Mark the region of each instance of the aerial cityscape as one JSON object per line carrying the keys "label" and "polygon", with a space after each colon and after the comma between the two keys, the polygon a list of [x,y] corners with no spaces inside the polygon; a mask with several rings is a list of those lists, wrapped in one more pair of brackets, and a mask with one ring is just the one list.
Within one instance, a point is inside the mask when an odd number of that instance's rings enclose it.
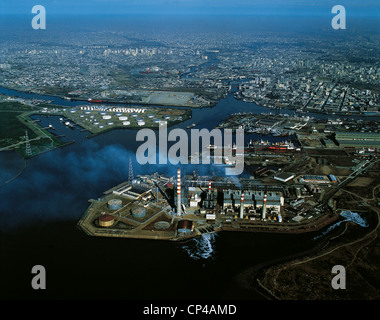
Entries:
{"label": "aerial cityscape", "polygon": [[[8,275],[1,292],[1,299],[143,299],[302,300],[378,300],[380,296],[379,259],[380,189],[380,5],[375,1],[345,1],[344,7],[327,0],[317,2],[276,0],[269,4],[259,0],[230,3],[224,0],[207,3],[198,0],[168,1],[114,2],[107,7],[102,1],[85,0],[70,12],[70,0],[66,4],[43,1],[36,8],[24,0],[16,4],[6,0],[0,14],[0,208],[1,272]],[[186,277],[185,286],[171,279],[173,269]],[[34,272],[36,266],[47,274]]]}

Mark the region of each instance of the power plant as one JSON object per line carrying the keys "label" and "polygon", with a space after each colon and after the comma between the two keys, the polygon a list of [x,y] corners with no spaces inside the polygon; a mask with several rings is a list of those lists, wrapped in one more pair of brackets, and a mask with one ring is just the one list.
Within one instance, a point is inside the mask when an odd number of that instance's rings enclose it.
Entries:
{"label": "power plant", "polygon": [[[336,218],[336,216],[318,215],[320,211],[316,211],[315,220],[310,218],[304,219],[305,213],[304,208],[308,209],[308,204],[304,201],[289,200],[289,190],[282,185],[261,185],[258,180],[224,176],[199,176],[194,171],[192,175],[183,175],[178,167],[176,177],[169,177],[155,173],[151,175],[139,175],[134,179],[130,165],[129,179],[107,191],[96,200],[90,200],[91,204],[83,217],[78,224],[87,233],[91,235],[131,238],[158,239],[178,241],[221,230],[263,232],[304,232],[311,231]],[[303,206],[302,211],[298,212],[297,206]],[[323,223],[316,223],[319,217]],[[300,193],[294,192],[296,198]]]}

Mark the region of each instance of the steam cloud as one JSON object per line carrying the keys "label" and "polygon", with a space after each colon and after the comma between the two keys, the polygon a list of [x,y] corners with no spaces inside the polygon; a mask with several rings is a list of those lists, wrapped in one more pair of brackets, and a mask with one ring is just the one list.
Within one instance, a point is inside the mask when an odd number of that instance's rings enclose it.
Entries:
{"label": "steam cloud", "polygon": [[[27,168],[21,176],[12,182],[0,188],[0,213],[1,219],[0,230],[6,230],[22,225],[33,223],[41,223],[56,220],[79,220],[89,205],[88,199],[97,199],[106,190],[128,179],[129,165],[129,158],[132,157],[134,176],[157,172],[171,177],[176,175],[177,165],[141,165],[136,162],[135,153],[118,144],[100,146],[93,140],[83,142],[81,152],[69,150],[65,148],[52,151],[29,160]],[[224,175],[226,169],[220,166],[187,164],[180,166],[182,175],[190,174],[195,170],[198,175]],[[0,162],[1,169],[6,170],[5,165]]]}

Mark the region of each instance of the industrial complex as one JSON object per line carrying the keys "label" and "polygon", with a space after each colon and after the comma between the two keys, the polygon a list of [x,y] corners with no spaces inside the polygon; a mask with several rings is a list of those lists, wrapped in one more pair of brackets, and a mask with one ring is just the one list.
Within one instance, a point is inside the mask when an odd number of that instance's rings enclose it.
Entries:
{"label": "industrial complex", "polygon": [[[238,182],[229,177],[199,177],[195,171],[192,175],[182,176],[180,167],[176,177],[167,177],[156,173],[152,175],[141,175],[122,183],[107,191],[99,198],[90,200],[91,205],[77,225],[88,234],[94,236],[168,240],[179,241],[222,230],[231,231],[276,232],[295,233],[315,231],[331,223],[339,217],[330,203],[326,205],[314,200],[313,196],[314,186],[322,177],[307,176],[299,177],[296,184],[287,185],[275,183],[268,185],[259,185],[257,180],[240,178]],[[326,183],[330,186],[337,182],[326,177]]]}

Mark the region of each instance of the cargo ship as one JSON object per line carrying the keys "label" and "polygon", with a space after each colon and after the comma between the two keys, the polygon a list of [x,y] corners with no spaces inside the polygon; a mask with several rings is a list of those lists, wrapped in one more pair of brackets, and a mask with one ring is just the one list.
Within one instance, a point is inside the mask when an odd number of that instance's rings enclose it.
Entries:
{"label": "cargo ship", "polygon": [[293,144],[291,143],[284,143],[282,144],[270,145],[266,148],[269,150],[282,151],[290,150],[294,150],[295,148]]}
{"label": "cargo ship", "polygon": [[282,146],[270,146],[267,148],[268,150],[283,151],[290,150],[294,150],[294,147],[290,145],[284,145]]}
{"label": "cargo ship", "polygon": [[283,142],[275,142],[277,143],[262,140],[253,142],[251,139],[248,145],[248,149],[254,148],[255,149],[267,150],[280,151],[285,151],[294,150],[295,148],[294,144],[290,142],[287,141]]}
{"label": "cargo ship", "polygon": [[90,98],[88,100],[89,103],[102,103],[102,100],[97,100]]}

